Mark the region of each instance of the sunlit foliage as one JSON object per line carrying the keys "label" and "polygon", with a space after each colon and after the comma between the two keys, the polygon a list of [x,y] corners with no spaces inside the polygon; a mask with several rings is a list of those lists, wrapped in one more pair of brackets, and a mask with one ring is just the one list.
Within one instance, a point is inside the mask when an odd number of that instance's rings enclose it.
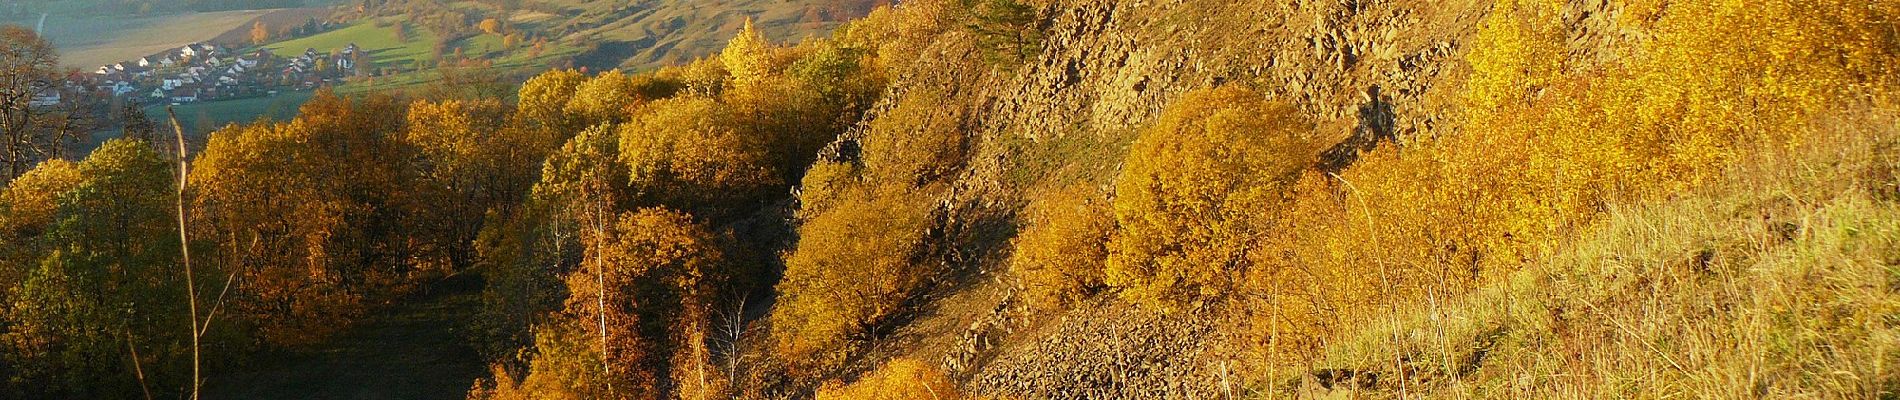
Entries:
{"label": "sunlit foliage", "polygon": [[1026,226],[1013,242],[1014,252],[1010,261],[1011,272],[1034,305],[1059,306],[1079,299],[1104,286],[1103,277],[1104,262],[1107,258],[1109,239],[1115,228],[1107,198],[1096,184],[1082,183],[1051,192],[1031,204],[1026,214]]}
{"label": "sunlit foliage", "polygon": [[798,244],[787,260],[786,274],[777,286],[781,302],[772,311],[779,351],[795,360],[811,360],[820,364],[834,361],[835,352],[850,339],[866,333],[884,319],[899,311],[902,305],[922,283],[931,269],[916,259],[925,244],[931,206],[927,199],[914,193],[858,193],[838,199],[832,211],[817,215],[802,225]]}
{"label": "sunlit foliage", "polygon": [[1303,168],[1312,165],[1317,155],[1311,126],[1290,106],[1268,101],[1250,90],[1232,86],[1190,94],[1166,109],[1155,126],[1145,131],[1132,147],[1116,186],[1113,215],[1120,232],[1111,245],[1104,282],[1121,289],[1126,298],[1163,307],[1200,296],[1223,294],[1244,269],[1244,251],[1263,228],[1287,183]]}
{"label": "sunlit foliage", "polygon": [[628,175],[639,198],[645,202],[684,208],[719,204],[740,205],[762,194],[765,189],[778,186],[778,177],[768,157],[775,148],[768,137],[745,134],[730,108],[712,99],[688,96],[654,102],[646,107],[629,123],[622,125],[619,134],[620,160],[630,168]]}
{"label": "sunlit foliage", "polygon": [[401,108],[388,98],[354,101],[321,95],[305,106],[297,119],[287,123],[235,126],[216,133],[192,170],[191,184],[198,189],[192,199],[198,237],[217,242],[208,248],[218,269],[235,275],[238,283],[233,291],[231,311],[254,321],[267,342],[283,344],[306,343],[326,337],[364,311],[366,299],[402,290],[421,274],[449,269],[446,252],[451,241],[420,199],[430,193],[418,190],[416,173],[406,168],[412,155],[399,145]]}
{"label": "sunlit foliage", "polygon": [[733,38],[719,56],[720,60],[738,86],[745,86],[755,84],[772,74],[774,66],[773,53],[774,49],[766,38],[754,26],[753,22],[748,18],[737,36]]}
{"label": "sunlit foliage", "polygon": [[890,400],[935,399],[950,400],[972,398],[963,393],[954,381],[939,369],[919,361],[911,359],[896,359],[848,385],[843,385],[836,382],[827,384],[820,388],[814,398],[821,400]]}
{"label": "sunlit foliage", "polygon": [[[58,205],[58,197],[78,185],[81,179],[76,164],[62,160],[53,160],[40,164],[6,186],[4,191],[0,191],[0,282],[21,282],[27,271],[39,262],[38,257],[44,252],[36,239],[54,224]],[[0,290],[0,304],[4,304],[10,290]]]}
{"label": "sunlit foliage", "polygon": [[568,103],[573,99],[577,88],[589,79],[586,75],[576,70],[554,70],[537,75],[523,83],[518,91],[518,102],[514,116],[526,126],[560,133],[570,136],[578,131],[580,127],[575,117],[566,112]]}
{"label": "sunlit foliage", "polygon": [[1501,1],[1481,24],[1473,47],[1465,56],[1472,68],[1454,97],[1462,112],[1456,129],[1398,147],[1381,146],[1335,177],[1312,173],[1302,178],[1278,228],[1251,251],[1256,273],[1249,277],[1248,293],[1264,301],[1259,314],[1262,347],[1296,362],[1312,356],[1324,334],[1366,322],[1407,301],[1449,298],[1543,260],[1584,227],[1602,218],[1609,204],[1657,201],[1708,189],[1712,180],[1739,163],[1815,139],[1817,117],[1860,106],[1866,97],[1890,94],[1900,38],[1890,29],[1900,10],[1891,4],[1777,1],[1749,4],[1699,1],[1633,4],[1622,25],[1648,33],[1635,55],[1592,69],[1566,51],[1563,13],[1551,3]]}
{"label": "sunlit foliage", "polygon": [[[629,75],[618,70],[614,70],[594,76],[575,86],[564,109],[569,114],[583,126],[605,123],[623,122],[634,113],[635,107],[649,101],[670,96],[679,89],[675,83],[646,75]],[[547,82],[552,86],[566,81]]]}
{"label": "sunlit foliage", "polygon": [[[89,397],[138,392],[140,383],[122,371],[125,365],[135,361],[159,366],[180,360],[183,319],[182,274],[173,268],[179,248],[173,218],[173,176],[166,160],[142,141],[118,140],[108,142],[79,164],[49,163],[16,181],[8,193],[32,189],[57,190],[54,210],[38,209],[28,196],[6,196],[13,216],[51,219],[41,235],[21,242],[20,262],[34,262],[19,281],[7,281],[0,289],[13,294],[0,312],[0,362],[17,366],[10,374],[8,387],[26,390],[25,397]],[[127,349],[143,349],[143,359],[133,360]]]}

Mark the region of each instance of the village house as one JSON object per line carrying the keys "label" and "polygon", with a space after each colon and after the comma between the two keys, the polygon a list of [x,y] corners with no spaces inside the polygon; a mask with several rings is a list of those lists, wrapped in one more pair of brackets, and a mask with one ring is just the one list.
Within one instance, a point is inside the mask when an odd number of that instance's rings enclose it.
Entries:
{"label": "village house", "polygon": [[314,48],[306,48],[302,55],[289,59],[281,58],[264,49],[241,55],[229,55],[224,48],[209,43],[195,43],[133,60],[100,66],[93,74],[81,74],[76,80],[90,82],[91,92],[112,96],[136,95],[177,103],[201,102],[276,93],[278,88],[313,89],[352,76],[359,67],[357,59],[332,54],[354,55],[362,50],[352,43],[334,53],[323,53]]}

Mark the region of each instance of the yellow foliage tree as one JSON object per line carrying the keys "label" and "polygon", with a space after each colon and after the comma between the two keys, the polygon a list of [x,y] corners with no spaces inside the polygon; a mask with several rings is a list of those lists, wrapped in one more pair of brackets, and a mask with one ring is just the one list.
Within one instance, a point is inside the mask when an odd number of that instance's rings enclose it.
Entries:
{"label": "yellow foliage tree", "polygon": [[555,132],[564,140],[579,130],[576,120],[566,112],[567,105],[574,97],[578,86],[587,81],[588,77],[578,71],[569,69],[546,71],[523,83],[518,91],[518,102],[514,116],[516,120],[530,127],[543,129]]}
{"label": "yellow foliage tree", "polygon": [[760,31],[756,29],[752,20],[748,17],[740,31],[720,54],[719,58],[737,85],[742,86],[753,84],[774,73],[773,47]]}
{"label": "yellow foliage tree", "polygon": [[1013,242],[1014,251],[1009,262],[1011,273],[1025,291],[1032,304],[1048,306],[1059,306],[1078,299],[1103,286],[1103,267],[1108,255],[1108,244],[1115,227],[1107,198],[1096,184],[1081,183],[1052,192],[1032,202],[1027,213],[1027,226]]}
{"label": "yellow foliage tree", "polygon": [[402,121],[401,106],[392,99],[379,96],[353,102],[323,93],[301,108],[300,116],[289,122],[234,126],[214,134],[190,173],[195,236],[219,241],[208,250],[219,270],[235,273],[241,285],[233,289],[233,311],[256,323],[262,337],[272,344],[308,343],[335,332],[364,311],[365,301],[404,290],[426,271],[437,273],[448,266],[443,228],[431,224],[442,220],[422,200],[430,194],[407,166],[414,156],[396,141]]}
{"label": "yellow foliage tree", "polygon": [[1122,289],[1123,297],[1164,308],[1185,300],[1224,293],[1238,277],[1245,263],[1242,256],[1256,235],[1263,232],[1263,216],[1269,215],[1289,180],[1316,160],[1318,150],[1311,136],[1313,128],[1293,107],[1269,101],[1248,89],[1231,86],[1191,93],[1166,109],[1155,126],[1146,130],[1132,147],[1117,182],[1114,209],[1115,220],[1121,231],[1112,243],[1105,276],[1106,284]]}
{"label": "yellow foliage tree", "polygon": [[493,35],[499,35],[502,31],[502,22],[495,18],[488,18],[481,21],[477,26],[485,33]]}
{"label": "yellow foliage tree", "polygon": [[744,134],[729,107],[713,99],[695,96],[686,96],[653,102],[620,129],[620,160],[630,168],[628,176],[639,196],[656,204],[682,208],[686,207],[712,209],[749,203],[780,183],[770,158],[778,148],[766,137]]}
{"label": "yellow foliage tree", "polygon": [[906,400],[929,399],[951,400],[973,398],[963,393],[949,376],[937,368],[913,359],[901,358],[892,361],[847,386],[835,382],[827,383],[819,389],[815,396],[816,400]]}
{"label": "yellow foliage tree", "polygon": [[[41,163],[7,185],[0,193],[0,283],[0,304],[8,304],[15,284],[24,281],[29,271],[39,263],[44,253],[44,246],[38,239],[56,223],[59,196],[78,186],[82,179],[76,164],[63,160],[50,160]],[[0,314],[4,313],[5,307],[0,307]]]}
{"label": "yellow foliage tree", "polygon": [[667,390],[681,384],[667,379],[694,378],[694,388],[711,376],[699,350],[705,346],[688,339],[703,339],[711,288],[707,287],[720,277],[721,256],[711,234],[696,224],[688,214],[661,209],[646,209],[620,215],[611,226],[584,229],[585,256],[577,270],[565,278],[570,294],[557,320],[536,332],[536,352],[527,377],[517,385],[501,370],[486,395],[504,399],[524,394],[530,398],[646,399],[671,397]]}
{"label": "yellow foliage tree", "polygon": [[781,297],[771,316],[780,352],[792,360],[804,360],[821,366],[835,362],[850,338],[866,333],[875,325],[899,310],[903,302],[923,285],[930,270],[915,258],[923,248],[932,205],[925,196],[910,192],[876,194],[858,193],[839,198],[833,210],[815,215],[799,228],[799,242],[786,261],[785,275],[776,288]]}
{"label": "yellow foliage tree", "polygon": [[36,236],[53,222],[54,214],[57,210],[57,196],[77,186],[81,179],[76,164],[63,160],[50,160],[41,163],[7,185],[4,191],[0,191],[0,238],[20,238]]}
{"label": "yellow foliage tree", "polygon": [[635,108],[647,102],[671,96],[678,89],[670,82],[657,79],[649,75],[629,75],[618,70],[612,70],[593,77],[575,86],[564,109],[566,113],[575,118],[585,127],[602,123],[616,123],[625,121],[635,113]]}

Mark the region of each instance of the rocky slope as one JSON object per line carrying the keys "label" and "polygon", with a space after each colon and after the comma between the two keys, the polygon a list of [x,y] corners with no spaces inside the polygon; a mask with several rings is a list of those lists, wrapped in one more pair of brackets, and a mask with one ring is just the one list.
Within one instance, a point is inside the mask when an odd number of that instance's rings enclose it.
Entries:
{"label": "rocky slope", "polygon": [[[1165,105],[1189,91],[1232,82],[1248,82],[1319,117],[1323,131],[1339,142],[1322,160],[1334,169],[1349,164],[1358,151],[1434,130],[1443,113],[1441,88],[1452,88],[1463,64],[1461,52],[1492,3],[1472,1],[1301,0],[1269,3],[1186,0],[1057,0],[1039,9],[1039,29],[1046,35],[1042,53],[1022,69],[1006,70],[969,65],[975,50],[968,39],[949,33],[932,44],[921,61],[900,78],[880,109],[886,110],[911,95],[953,93],[965,102],[946,108],[968,137],[966,159],[941,202],[939,259],[972,279],[943,285],[930,299],[958,299],[955,307],[933,307],[891,337],[905,338],[877,344],[860,369],[896,356],[936,360],[980,394],[1027,398],[1209,398],[1221,394],[1226,353],[1220,347],[1223,323],[1210,311],[1165,315],[1144,311],[1106,295],[1059,314],[1023,309],[1006,295],[969,293],[1008,290],[1000,281],[1018,209],[1042,187],[1064,181],[1112,176],[1131,133],[1152,123]],[[1564,8],[1574,52],[1595,52],[1605,41],[1628,40],[1611,30],[1618,11],[1603,0],[1574,0]],[[861,130],[845,136],[829,157],[864,135]]]}

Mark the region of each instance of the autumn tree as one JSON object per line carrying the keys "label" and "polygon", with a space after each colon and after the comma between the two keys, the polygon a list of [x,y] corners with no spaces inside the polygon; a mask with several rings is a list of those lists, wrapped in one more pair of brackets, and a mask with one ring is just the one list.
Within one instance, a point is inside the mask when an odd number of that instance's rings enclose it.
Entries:
{"label": "autumn tree", "polygon": [[[6,186],[4,191],[0,191],[0,243],[8,244],[0,247],[0,282],[19,282],[22,275],[32,265],[38,262],[37,258],[41,251],[36,250],[37,238],[53,227],[58,209],[59,196],[79,184],[81,177],[75,164],[62,160],[51,160],[42,163]],[[0,289],[0,296],[5,296],[8,291]]]}
{"label": "autumn tree", "polygon": [[412,104],[408,110],[403,142],[419,151],[421,158],[415,168],[422,179],[441,191],[437,214],[444,219],[433,223],[449,227],[454,249],[448,253],[458,258],[457,265],[467,266],[474,251],[472,245],[488,214],[505,214],[522,201],[537,178],[539,165],[559,144],[558,133],[508,125],[506,108],[497,100],[447,100],[439,102],[420,101]]}
{"label": "autumn tree", "polygon": [[1026,213],[1027,225],[1012,244],[1013,250],[1009,263],[1011,273],[1032,304],[1047,306],[1059,306],[1079,299],[1104,286],[1103,270],[1108,254],[1108,244],[1116,226],[1106,198],[1098,185],[1082,183],[1051,192],[1031,203]]}
{"label": "autumn tree", "polygon": [[1126,298],[1163,307],[1200,296],[1222,294],[1243,270],[1245,249],[1262,228],[1262,216],[1270,214],[1286,183],[1314,161],[1318,151],[1311,136],[1313,128],[1293,107],[1269,101],[1253,91],[1235,85],[1191,93],[1167,108],[1154,126],[1144,131],[1131,148],[1116,186],[1113,215],[1120,232],[1112,244],[1104,278],[1107,284],[1121,289]]}
{"label": "autumn tree", "polygon": [[630,168],[628,176],[642,200],[656,204],[713,211],[722,206],[731,207],[751,204],[780,183],[770,156],[781,148],[768,137],[745,133],[729,107],[712,99],[693,96],[656,101],[647,106],[620,130],[620,160]]}
{"label": "autumn tree", "polygon": [[456,242],[424,200],[435,196],[408,165],[415,156],[400,140],[403,109],[392,99],[380,97],[352,101],[321,93],[301,109],[298,117],[289,122],[234,126],[214,134],[190,173],[195,236],[218,241],[207,252],[215,269],[234,275],[241,285],[233,290],[230,311],[256,324],[258,334],[271,344],[300,344],[322,339],[361,315],[369,301],[407,289],[415,278],[448,272],[453,266],[446,251]]}
{"label": "autumn tree", "polygon": [[563,133],[555,135],[565,140],[582,128],[566,110],[568,102],[574,97],[577,87],[588,80],[584,74],[575,70],[564,69],[545,72],[530,79],[521,85],[517,93],[518,103],[513,117],[523,125],[531,128]]}
{"label": "autumn tree", "polygon": [[0,358],[20,367],[8,381],[33,380],[44,384],[20,388],[37,393],[27,397],[111,397],[166,389],[156,385],[180,382],[185,378],[172,368],[154,372],[149,378],[125,373],[128,364],[162,367],[181,359],[183,326],[188,326],[183,303],[183,277],[174,267],[179,249],[170,206],[173,178],[168,175],[167,161],[143,142],[117,140],[108,142],[77,166],[52,162],[16,183],[15,190],[54,190],[39,195],[57,195],[56,206],[50,210],[26,197],[10,196],[7,219],[30,223],[33,218],[51,222],[37,238],[25,241],[36,254],[17,254],[13,257],[38,258],[20,280],[6,283],[13,298],[0,316]]}
{"label": "autumn tree", "polygon": [[254,22],[249,34],[250,39],[254,45],[263,45],[270,42],[271,36],[271,32],[266,23],[262,20]]}
{"label": "autumn tree", "polygon": [[776,287],[781,299],[772,314],[779,352],[793,359],[825,366],[838,361],[849,341],[871,333],[877,325],[901,310],[903,303],[921,287],[934,270],[918,258],[926,248],[926,236],[933,204],[918,193],[855,193],[836,200],[834,208],[811,217],[799,229],[799,242],[786,260],[785,275]]}
{"label": "autumn tree", "polygon": [[669,97],[679,89],[672,82],[645,75],[628,75],[618,70],[614,70],[594,76],[576,86],[564,110],[581,121],[583,126],[605,123],[624,122],[633,115],[635,106],[654,100]]}
{"label": "autumn tree", "polygon": [[561,278],[579,267],[587,250],[581,239],[585,230],[603,230],[631,195],[626,176],[627,170],[618,160],[617,136],[606,126],[596,126],[574,137],[545,159],[538,182],[532,188],[525,204],[505,214],[494,214],[487,218],[476,241],[477,267],[485,276],[481,314],[477,327],[478,350],[500,359],[499,367],[510,372],[526,366],[515,363],[528,361],[509,358],[518,348],[557,346],[567,343],[553,336],[561,327],[545,325],[560,308],[570,292]]}
{"label": "autumn tree", "polygon": [[537,398],[666,398],[670,387],[704,388],[706,379],[717,379],[710,371],[703,344],[711,295],[708,283],[721,279],[721,257],[711,234],[699,227],[689,215],[662,209],[647,209],[623,214],[607,229],[583,231],[586,255],[576,270],[565,279],[570,292],[564,310],[536,333],[537,354],[525,379],[517,384],[498,378],[490,396],[505,398],[511,393],[524,393]]}
{"label": "autumn tree", "polygon": [[9,181],[31,169],[36,162],[57,157],[66,145],[77,138],[74,130],[60,128],[70,116],[54,112],[54,108],[30,106],[31,101],[40,96],[55,93],[63,87],[63,81],[59,75],[59,58],[53,45],[28,28],[15,25],[0,27],[0,162],[5,164],[5,174],[0,176],[0,181]]}
{"label": "autumn tree", "polygon": [[501,22],[497,19],[493,18],[488,18],[481,21],[478,25],[479,29],[488,34],[495,35],[501,34],[502,26]]}
{"label": "autumn tree", "polygon": [[867,374],[857,381],[847,385],[836,382],[827,383],[818,389],[815,398],[819,400],[883,400],[936,399],[949,400],[975,398],[963,393],[954,380],[938,368],[914,359],[901,358],[892,361]]}
{"label": "autumn tree", "polygon": [[775,63],[773,59],[774,48],[761,32],[755,28],[753,21],[747,18],[740,32],[727,45],[719,55],[719,59],[730,73],[735,83],[742,86],[752,84],[772,74]]}

